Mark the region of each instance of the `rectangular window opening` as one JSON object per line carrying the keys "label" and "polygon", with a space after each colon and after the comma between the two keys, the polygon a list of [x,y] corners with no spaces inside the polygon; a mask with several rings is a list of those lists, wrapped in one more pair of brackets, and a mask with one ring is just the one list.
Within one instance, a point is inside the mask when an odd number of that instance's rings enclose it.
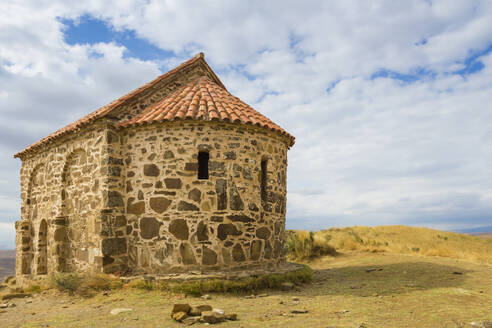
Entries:
{"label": "rectangular window opening", "polygon": [[209,160],[209,153],[207,152],[199,152],[198,155],[198,179],[209,179],[209,172],[208,168]]}
{"label": "rectangular window opening", "polygon": [[260,184],[261,192],[261,198],[262,202],[265,202],[267,197],[267,160],[262,160],[261,163],[261,180]]}

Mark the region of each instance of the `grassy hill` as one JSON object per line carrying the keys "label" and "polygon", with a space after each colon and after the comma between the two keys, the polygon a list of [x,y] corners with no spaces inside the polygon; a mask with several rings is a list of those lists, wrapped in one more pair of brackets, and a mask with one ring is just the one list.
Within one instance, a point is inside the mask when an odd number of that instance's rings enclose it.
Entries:
{"label": "grassy hill", "polygon": [[289,237],[287,242],[288,252],[291,258],[309,258],[314,256],[331,254],[335,251],[343,252],[348,251],[386,252],[391,253],[446,257],[482,263],[492,264],[492,239],[469,235],[423,228],[403,226],[379,226],[375,227],[356,226],[344,228],[332,228],[315,232],[299,231],[289,231]]}
{"label": "grassy hill", "polygon": [[13,250],[0,250],[0,281],[2,281],[4,277],[9,276],[14,274],[15,268],[15,251]]}

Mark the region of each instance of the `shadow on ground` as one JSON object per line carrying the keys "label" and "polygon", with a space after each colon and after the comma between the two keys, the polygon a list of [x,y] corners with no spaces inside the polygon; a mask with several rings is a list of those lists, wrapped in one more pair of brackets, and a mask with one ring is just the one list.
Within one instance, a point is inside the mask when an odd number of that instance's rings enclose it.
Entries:
{"label": "shadow on ground", "polygon": [[467,274],[473,271],[463,269],[463,268],[426,262],[407,262],[401,263],[371,266],[350,266],[338,268],[324,269],[314,270],[312,285],[306,287],[303,292],[310,295],[349,295],[366,297],[369,296],[400,294],[420,290],[426,290],[440,288],[458,287],[463,285]]}

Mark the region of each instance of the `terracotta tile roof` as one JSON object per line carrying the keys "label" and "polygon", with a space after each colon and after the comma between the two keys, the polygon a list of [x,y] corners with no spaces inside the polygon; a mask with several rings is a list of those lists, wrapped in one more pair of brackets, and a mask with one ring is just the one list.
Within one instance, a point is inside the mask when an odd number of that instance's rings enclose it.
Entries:
{"label": "terracotta tile roof", "polygon": [[[138,88],[89,114],[74,122],[58,130],[15,154],[14,157],[19,157],[28,152],[34,150],[47,144],[68,133],[73,132],[97,120],[107,116],[121,106],[127,104],[144,92],[150,89],[163,80],[169,78],[186,68],[195,64],[203,65],[208,72],[213,77],[213,81],[209,79],[209,84],[212,83],[211,90],[219,90],[214,93],[228,98],[228,102],[221,101],[221,97],[216,100],[223,105],[215,107],[214,103],[215,95],[209,93],[209,96],[201,96],[197,99],[205,99],[213,101],[209,104],[198,101],[198,111],[195,115],[195,107],[197,104],[194,98],[192,98],[193,102],[188,102],[192,107],[186,109],[183,107],[175,110],[176,114],[172,119],[189,118],[191,114],[196,116],[195,119],[215,119],[259,125],[281,133],[287,135],[291,140],[291,146],[294,142],[294,138],[268,119],[254,110],[250,107],[228,93],[224,85],[205,61],[203,53],[199,54],[150,82]],[[135,119],[131,119],[120,126],[131,124]],[[160,121],[171,120],[170,116],[163,119],[159,118]],[[170,97],[166,97],[159,103],[163,103]],[[183,101],[188,99],[179,100],[179,104],[183,105]],[[202,110],[206,112],[209,116],[205,116]],[[142,114],[150,112],[146,109]],[[141,119],[142,115],[135,116]],[[232,106],[235,102],[238,106]]]}
{"label": "terracotta tile roof", "polygon": [[117,99],[93,112],[70,124],[54,132],[46,137],[27,147],[23,150],[15,154],[14,157],[19,157],[23,154],[42,146],[56,139],[61,136],[74,131],[98,119],[106,116],[121,105],[123,105],[130,101],[143,92],[151,88],[163,80],[172,76],[182,70],[200,61],[214,78],[218,84],[225,88],[225,87],[205,61],[203,53],[200,53],[192,58],[146,84]]}
{"label": "terracotta tile roof", "polygon": [[148,124],[156,122],[183,120],[227,121],[228,122],[254,125],[266,128],[280,133],[288,137],[290,141],[289,147],[294,144],[295,138],[269,119],[255,110],[204,75],[190,82],[158,102],[147,108],[139,114],[129,120],[116,124],[117,127],[123,127]]}

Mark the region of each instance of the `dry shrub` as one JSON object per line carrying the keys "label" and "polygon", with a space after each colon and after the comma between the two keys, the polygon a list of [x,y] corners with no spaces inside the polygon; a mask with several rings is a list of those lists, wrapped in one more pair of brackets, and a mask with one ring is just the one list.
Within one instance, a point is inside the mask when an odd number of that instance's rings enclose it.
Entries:
{"label": "dry shrub", "polygon": [[103,274],[89,273],[85,274],[73,273],[56,273],[51,276],[51,286],[63,292],[66,292],[71,295],[77,294],[81,296],[88,297],[92,296],[98,292],[121,288],[123,284],[120,279]]}
{"label": "dry shrub", "polygon": [[51,277],[51,286],[63,292],[66,292],[71,295],[74,295],[79,288],[82,281],[82,276],[77,273],[54,273]]}
{"label": "dry shrub", "polygon": [[29,293],[39,293],[47,289],[47,287],[43,285],[35,283],[31,283],[27,286],[29,287],[24,288],[24,292]]}
{"label": "dry shrub", "polygon": [[96,293],[103,291],[107,291],[121,288],[123,284],[120,279],[116,278],[103,274],[92,273],[84,275],[80,285],[77,291],[79,295],[88,297],[92,296]]}
{"label": "dry shrub", "polygon": [[335,248],[329,244],[330,236],[324,236],[307,231],[288,231],[286,243],[287,255],[290,258],[296,260],[301,260],[310,259],[325,255],[336,255]]}
{"label": "dry shrub", "polygon": [[130,288],[132,288],[144,290],[152,290],[156,287],[155,286],[151,281],[142,279],[136,279],[138,280],[133,280],[128,284]]}

